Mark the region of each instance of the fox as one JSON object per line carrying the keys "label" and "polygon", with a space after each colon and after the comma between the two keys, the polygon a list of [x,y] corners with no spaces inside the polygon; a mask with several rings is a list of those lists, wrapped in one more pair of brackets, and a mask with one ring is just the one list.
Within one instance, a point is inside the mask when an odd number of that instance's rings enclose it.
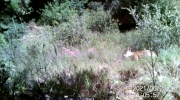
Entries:
{"label": "fox", "polygon": [[134,60],[139,61],[139,59],[147,57],[152,57],[150,56],[154,57],[152,58],[157,57],[156,53],[152,51],[148,50],[144,50],[140,51],[132,52],[130,48],[128,48],[128,49],[124,55],[124,57],[129,58],[127,57],[132,57]]}

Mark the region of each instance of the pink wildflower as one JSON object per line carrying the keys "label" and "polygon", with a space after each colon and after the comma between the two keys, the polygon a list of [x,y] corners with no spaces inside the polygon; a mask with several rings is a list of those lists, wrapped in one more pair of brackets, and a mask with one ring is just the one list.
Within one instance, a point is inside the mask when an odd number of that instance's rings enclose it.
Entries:
{"label": "pink wildflower", "polygon": [[62,49],[62,53],[70,55],[71,57],[75,57],[79,55],[80,53],[81,52],[77,49],[73,50],[68,49],[64,47]]}
{"label": "pink wildflower", "polygon": [[93,53],[94,52],[94,48],[92,48],[88,49],[88,51],[89,53]]}

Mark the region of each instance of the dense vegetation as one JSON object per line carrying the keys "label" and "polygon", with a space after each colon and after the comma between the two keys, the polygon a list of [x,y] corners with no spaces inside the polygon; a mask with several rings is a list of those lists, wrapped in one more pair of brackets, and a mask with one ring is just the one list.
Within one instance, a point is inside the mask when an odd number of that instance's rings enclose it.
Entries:
{"label": "dense vegetation", "polygon": [[[179,100],[180,96],[180,80],[179,76],[180,70],[180,49],[179,45],[180,41],[180,7],[177,0],[102,0],[98,2],[94,0],[13,0],[0,0],[0,57],[0,100],[54,100],[73,98],[73,100],[83,99],[93,100],[91,99],[100,100]],[[151,57],[144,59],[140,59],[138,62],[132,59],[125,59],[123,55],[129,46],[130,48],[135,51],[147,49],[156,52],[157,55],[156,59]],[[117,20],[113,16],[117,14],[122,16],[126,10],[131,16],[132,23],[136,23],[136,28],[124,31],[119,28],[119,24],[124,24]]]}

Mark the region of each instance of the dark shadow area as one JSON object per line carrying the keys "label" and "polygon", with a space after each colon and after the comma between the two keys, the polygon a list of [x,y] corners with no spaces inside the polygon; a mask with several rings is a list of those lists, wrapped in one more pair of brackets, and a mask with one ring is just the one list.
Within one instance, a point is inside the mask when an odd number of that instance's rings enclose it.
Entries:
{"label": "dark shadow area", "polygon": [[71,74],[65,70],[63,72],[58,74],[57,76],[49,77],[42,79],[34,80],[29,83],[27,83],[26,87],[19,87],[18,80],[20,81],[23,79],[17,78],[15,82],[13,83],[8,83],[7,81],[8,77],[8,73],[4,73],[4,78],[0,77],[1,78],[0,82],[1,82],[0,92],[1,94],[0,98],[3,100],[95,100],[106,100],[110,98],[109,92],[109,88],[107,87],[110,87],[107,80],[105,80],[106,75],[106,71],[102,71],[98,74],[92,72],[94,71],[90,70],[83,70],[75,71],[75,74]]}
{"label": "dark shadow area", "polygon": [[122,32],[130,31],[131,29],[135,29],[136,25],[134,18],[133,19],[132,15],[130,15],[128,10],[124,10],[124,8],[122,11],[122,8],[120,12],[117,12],[112,15],[112,17],[113,19],[118,20],[119,30]]}
{"label": "dark shadow area", "polygon": [[40,18],[41,8],[42,10],[45,6],[46,5],[54,0],[31,0],[31,2],[29,4],[30,8],[31,6],[33,10],[33,12],[29,15],[30,19],[34,19],[38,20]]}

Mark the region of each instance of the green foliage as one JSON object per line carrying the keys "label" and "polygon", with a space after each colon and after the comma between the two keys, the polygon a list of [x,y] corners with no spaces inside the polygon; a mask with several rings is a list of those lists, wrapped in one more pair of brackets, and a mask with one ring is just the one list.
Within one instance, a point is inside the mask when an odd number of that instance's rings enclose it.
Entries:
{"label": "green foliage", "polygon": [[118,31],[117,28],[117,24],[114,23],[111,18],[109,12],[105,13],[102,8],[97,11],[93,11],[85,10],[81,15],[77,15],[71,16],[71,18],[68,22],[64,22],[58,25],[59,26],[51,30],[53,36],[55,40],[55,41],[60,40],[66,45],[78,45],[88,41],[90,35],[88,34],[92,31],[106,33],[113,33]]}
{"label": "green foliage", "polygon": [[[0,34],[0,46],[4,45],[6,42],[5,37],[1,32]],[[1,46],[0,48],[1,50]]]}
{"label": "green foliage", "polygon": [[5,5],[3,10],[6,11],[10,11],[11,12],[16,11],[19,7],[20,0],[3,0],[4,2],[3,1],[4,5]]}
{"label": "green foliage", "polygon": [[168,64],[173,63],[176,65],[174,66],[180,66],[178,64],[180,63],[178,63],[180,59],[179,55],[180,53],[179,54],[180,50],[179,47],[176,45],[172,45],[166,49],[161,49],[159,54],[160,60],[164,65],[170,65]]}
{"label": "green foliage", "polygon": [[8,24],[12,22],[12,20],[10,16],[6,15],[0,15],[0,33],[4,34],[3,33],[8,30]]}
{"label": "green foliage", "polygon": [[26,32],[25,30],[26,28],[26,24],[24,23],[19,24],[17,23],[12,19],[12,22],[7,25],[8,29],[8,30],[4,32],[5,37],[7,40],[8,41],[12,40],[13,39],[18,39],[22,37]]}
{"label": "green foliage", "polygon": [[99,7],[102,7],[102,4],[98,2],[92,2],[94,1],[88,3],[88,5],[89,9],[96,10],[97,11]]}
{"label": "green foliage", "polygon": [[25,51],[27,54],[29,58],[30,59],[35,61],[33,62],[40,62],[41,57],[44,55],[42,55],[43,51],[44,53],[46,52],[42,50],[44,50],[43,45],[45,43],[41,42],[43,43],[38,43],[41,41],[38,41],[34,42],[34,44],[27,44],[29,45],[25,44],[26,45],[25,48],[26,46],[26,51]]}
{"label": "green foliage", "polygon": [[[136,36],[133,38],[131,39],[133,40],[132,44],[135,48],[140,49],[146,48],[147,49],[158,51],[163,48],[164,50],[172,44],[178,44],[180,41],[179,42],[180,36],[180,32],[179,28],[180,24],[179,22],[180,18],[179,14],[178,10],[176,8],[172,9],[168,5],[165,9],[164,12],[162,12],[160,6],[155,4],[154,5],[152,4],[151,6],[155,9],[154,12],[155,13],[151,13],[149,6],[149,5],[144,5],[144,13],[140,18],[135,14],[136,10],[134,9],[129,9],[131,13],[134,17],[138,23],[139,27],[135,34]],[[142,18],[142,20],[139,19]]]}
{"label": "green foliage", "polygon": [[66,0],[67,3],[68,1],[73,8],[74,6],[76,10],[80,13],[82,13],[85,7],[85,4],[88,3],[88,0],[70,0],[72,1]]}
{"label": "green foliage", "polygon": [[[27,18],[26,14],[27,15],[33,12],[31,7],[28,6],[28,5],[30,1],[31,0],[25,0],[27,1],[21,0],[5,0],[4,5],[5,5],[3,11],[2,15],[5,15],[1,17],[6,17],[10,16],[13,17],[15,16],[18,21],[22,21],[26,20],[25,17],[26,15],[26,19]],[[8,16],[7,14],[8,12]]]}
{"label": "green foliage", "polygon": [[19,8],[19,4],[18,6],[19,0],[11,0],[11,3],[12,9],[17,10],[15,9]]}
{"label": "green foliage", "polygon": [[[171,0],[131,0],[125,1],[127,0],[122,0],[120,4],[121,7],[130,7],[130,6],[134,8],[136,8],[137,11],[139,15],[143,14],[144,12],[143,8],[142,10],[143,6],[144,5],[146,5],[149,4],[147,5],[152,4],[161,5],[161,9],[163,11],[168,5],[168,8],[171,4],[177,2],[175,0],[169,1]],[[150,10],[152,14],[154,11],[154,9],[151,5]]]}
{"label": "green foliage", "polygon": [[[57,41],[61,40],[66,45],[73,45],[80,44],[86,40],[87,38],[85,35],[87,34],[86,21],[85,23],[86,19],[85,17],[87,17],[82,11],[84,3],[86,3],[86,1],[74,0],[70,1],[66,1],[63,3],[58,4],[57,2],[51,3],[50,3],[44,7],[46,8],[42,10],[42,17],[40,21],[38,22],[53,25],[58,26],[50,30],[50,32],[52,32],[53,37],[55,41]],[[81,12],[79,11],[81,8]],[[81,13],[81,15],[78,14]],[[79,1],[81,2],[78,2]],[[73,5],[75,6],[72,6]]]}
{"label": "green foliage", "polygon": [[42,14],[41,17],[42,15],[40,22],[43,23],[52,25],[56,25],[58,23],[67,22],[71,19],[73,18],[71,17],[77,14],[77,10],[75,10],[75,7],[71,6],[70,2],[61,3],[60,5],[56,2],[52,3],[50,3],[44,7],[46,8],[42,10]]}
{"label": "green foliage", "polygon": [[52,30],[53,34],[52,34],[54,38],[55,41],[59,40],[63,42],[63,44],[67,45],[65,46],[69,45],[71,46],[72,45],[78,45],[82,43],[82,42],[86,42],[88,39],[88,34],[89,32],[86,27],[87,27],[86,22],[85,24],[86,18],[85,20],[86,15],[81,15],[83,16],[70,16],[73,17],[69,22],[66,22],[62,23],[57,27]]}
{"label": "green foliage", "polygon": [[111,33],[111,31],[114,31],[112,30],[117,29],[117,25],[113,20],[109,11],[106,12],[104,11],[102,6],[98,8],[97,7],[97,11],[95,10],[91,10],[89,14],[88,13],[87,22],[87,28],[91,30],[91,31],[103,33]]}

